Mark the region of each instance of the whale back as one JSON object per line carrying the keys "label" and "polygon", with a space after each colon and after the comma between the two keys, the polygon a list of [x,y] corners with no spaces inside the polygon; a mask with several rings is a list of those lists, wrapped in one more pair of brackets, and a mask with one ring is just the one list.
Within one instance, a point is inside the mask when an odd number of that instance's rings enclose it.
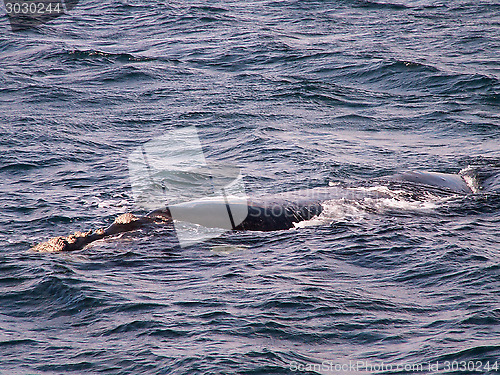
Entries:
{"label": "whale back", "polygon": [[473,191],[461,176],[456,174],[451,174],[434,172],[414,171],[409,171],[394,176],[394,180],[398,181],[409,182],[421,185],[426,185],[459,193],[466,194],[471,194]]}

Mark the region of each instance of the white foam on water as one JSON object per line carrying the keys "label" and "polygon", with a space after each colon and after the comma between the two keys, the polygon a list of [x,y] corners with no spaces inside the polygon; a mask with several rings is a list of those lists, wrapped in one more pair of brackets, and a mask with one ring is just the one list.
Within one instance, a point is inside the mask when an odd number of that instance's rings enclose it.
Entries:
{"label": "white foam on water", "polygon": [[323,209],[320,214],[308,220],[302,221],[294,224],[295,228],[301,228],[315,226],[328,225],[335,221],[352,221],[363,217],[367,212],[359,208],[356,202],[343,199],[335,200],[325,201],[322,205]]}
{"label": "white foam on water", "polygon": [[430,211],[437,208],[439,204],[435,201],[430,200],[428,201],[414,201],[402,200],[395,198],[365,198],[362,204],[366,208],[379,213],[385,213],[383,212],[398,210],[398,211],[421,212]]}
{"label": "white foam on water", "polygon": [[455,198],[455,196],[441,197],[430,193],[426,193],[423,200],[412,200],[408,199],[407,192],[400,190],[392,190],[386,186],[367,187],[351,188],[351,190],[370,192],[377,192],[386,195],[379,197],[368,196],[358,200],[340,199],[326,201],[322,204],[323,210],[320,214],[311,219],[294,224],[295,228],[302,228],[312,226],[328,225],[334,222],[353,221],[359,220],[365,218],[369,213],[383,214],[396,211],[399,212],[422,213],[431,212],[448,200]]}
{"label": "white foam on water", "polygon": [[230,254],[234,252],[244,250],[248,248],[249,246],[242,245],[238,245],[238,246],[226,244],[227,245],[215,245],[210,248],[210,251],[217,254],[221,255],[225,255]]}
{"label": "white foam on water", "polygon": [[367,187],[363,187],[349,188],[349,190],[361,191],[372,192],[377,192],[390,195],[390,196],[395,197],[400,197],[406,192],[403,190],[392,190],[388,188],[389,187],[382,185],[378,185],[380,186]]}
{"label": "white foam on water", "polygon": [[475,168],[471,166],[468,166],[460,171],[459,174],[463,179],[468,186],[472,191],[472,192],[476,194],[480,191],[481,187],[479,181],[473,175]]}

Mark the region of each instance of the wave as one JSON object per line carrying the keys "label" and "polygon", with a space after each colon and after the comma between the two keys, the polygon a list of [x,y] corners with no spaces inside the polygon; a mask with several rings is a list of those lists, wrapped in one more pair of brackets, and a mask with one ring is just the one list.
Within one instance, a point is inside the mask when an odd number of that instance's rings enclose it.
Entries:
{"label": "wave", "polygon": [[[15,288],[18,290],[2,293],[0,296],[2,302],[2,306],[8,310],[8,315],[20,317],[33,317],[44,316],[48,319],[54,319],[60,316],[69,315],[73,315],[83,310],[98,308],[107,305],[104,300],[92,296],[78,285],[82,283],[80,279],[63,278],[53,275],[43,277],[39,280],[33,280],[27,284],[24,288]],[[67,273],[71,271],[67,267]]]}
{"label": "wave", "polygon": [[111,53],[93,49],[85,50],[74,49],[54,54],[49,57],[65,57],[78,60],[85,59],[97,59],[102,61],[111,62],[134,62],[153,61],[157,59],[155,58],[145,56],[135,55],[128,53]]}
{"label": "wave", "polygon": [[417,62],[402,60],[386,60],[365,65],[346,75],[346,76],[356,80],[361,83],[384,89],[393,92],[397,90],[401,91],[405,91],[409,93],[414,90],[423,94],[430,93],[434,95],[446,96],[451,95],[469,95],[479,93],[484,94],[483,100],[491,96],[495,97],[500,89],[500,80],[496,78],[480,74],[457,73],[441,70],[434,66]]}
{"label": "wave", "polygon": [[354,0],[352,3],[354,7],[373,9],[378,9],[401,10],[406,10],[412,6],[399,2],[387,1],[358,0]]}

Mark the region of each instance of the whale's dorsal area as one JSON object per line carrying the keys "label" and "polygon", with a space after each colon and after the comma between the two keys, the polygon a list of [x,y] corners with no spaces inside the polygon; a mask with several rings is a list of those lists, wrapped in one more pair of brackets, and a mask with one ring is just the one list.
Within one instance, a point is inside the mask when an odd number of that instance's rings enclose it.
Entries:
{"label": "whale's dorsal area", "polygon": [[461,176],[456,174],[451,174],[435,172],[417,171],[409,171],[394,176],[393,179],[397,181],[401,181],[410,182],[421,185],[426,185],[450,190],[454,192],[465,194],[471,194],[473,191]]}
{"label": "whale's dorsal area", "polygon": [[[250,230],[263,231],[282,230],[292,228],[299,222],[313,218],[321,213],[325,201],[338,199],[356,201],[368,198],[390,198],[387,192],[368,189],[347,188],[338,186],[329,186],[257,197],[228,197],[213,199],[203,199],[171,205],[163,209],[156,210],[143,217],[136,217],[131,214],[124,214],[118,217],[112,225],[105,229],[100,229],[94,232],[90,231],[83,233],[79,232],[66,237],[57,237],[35,246],[32,250],[42,252],[54,252],[75,250],[80,249],[92,242],[112,235],[137,229],[145,225],[155,224],[163,224],[181,221],[197,224],[210,228],[220,228],[230,230]],[[467,195],[474,192],[460,175],[434,172],[412,171],[398,174],[389,178],[389,181],[412,185],[408,187],[411,192],[433,190],[445,194],[454,193]]]}

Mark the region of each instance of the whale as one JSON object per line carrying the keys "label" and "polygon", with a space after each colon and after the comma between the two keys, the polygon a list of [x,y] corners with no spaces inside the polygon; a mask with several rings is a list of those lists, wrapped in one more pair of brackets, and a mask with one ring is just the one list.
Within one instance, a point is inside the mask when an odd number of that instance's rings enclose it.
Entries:
{"label": "whale", "polygon": [[[145,226],[156,225],[167,225],[176,220],[212,228],[221,228],[236,231],[269,231],[286,230],[296,227],[297,223],[311,219],[321,214],[324,202],[336,199],[350,200],[355,201],[368,198],[390,198],[394,196],[382,189],[366,189],[353,187],[326,186],[269,195],[253,196],[243,199],[239,197],[214,197],[173,204],[153,211],[143,216],[137,216],[131,213],[119,215],[110,226],[93,231],[79,232],[66,236],[55,237],[34,246],[32,250],[38,252],[58,252],[79,250],[93,242],[122,233],[136,230]],[[418,171],[408,171],[380,179],[385,185],[406,189],[416,200],[420,199],[417,192],[431,192],[444,196],[474,194],[473,190],[462,175],[436,172]],[[244,213],[240,220],[235,220],[236,213]],[[218,215],[222,212],[227,212],[227,215]]]}

